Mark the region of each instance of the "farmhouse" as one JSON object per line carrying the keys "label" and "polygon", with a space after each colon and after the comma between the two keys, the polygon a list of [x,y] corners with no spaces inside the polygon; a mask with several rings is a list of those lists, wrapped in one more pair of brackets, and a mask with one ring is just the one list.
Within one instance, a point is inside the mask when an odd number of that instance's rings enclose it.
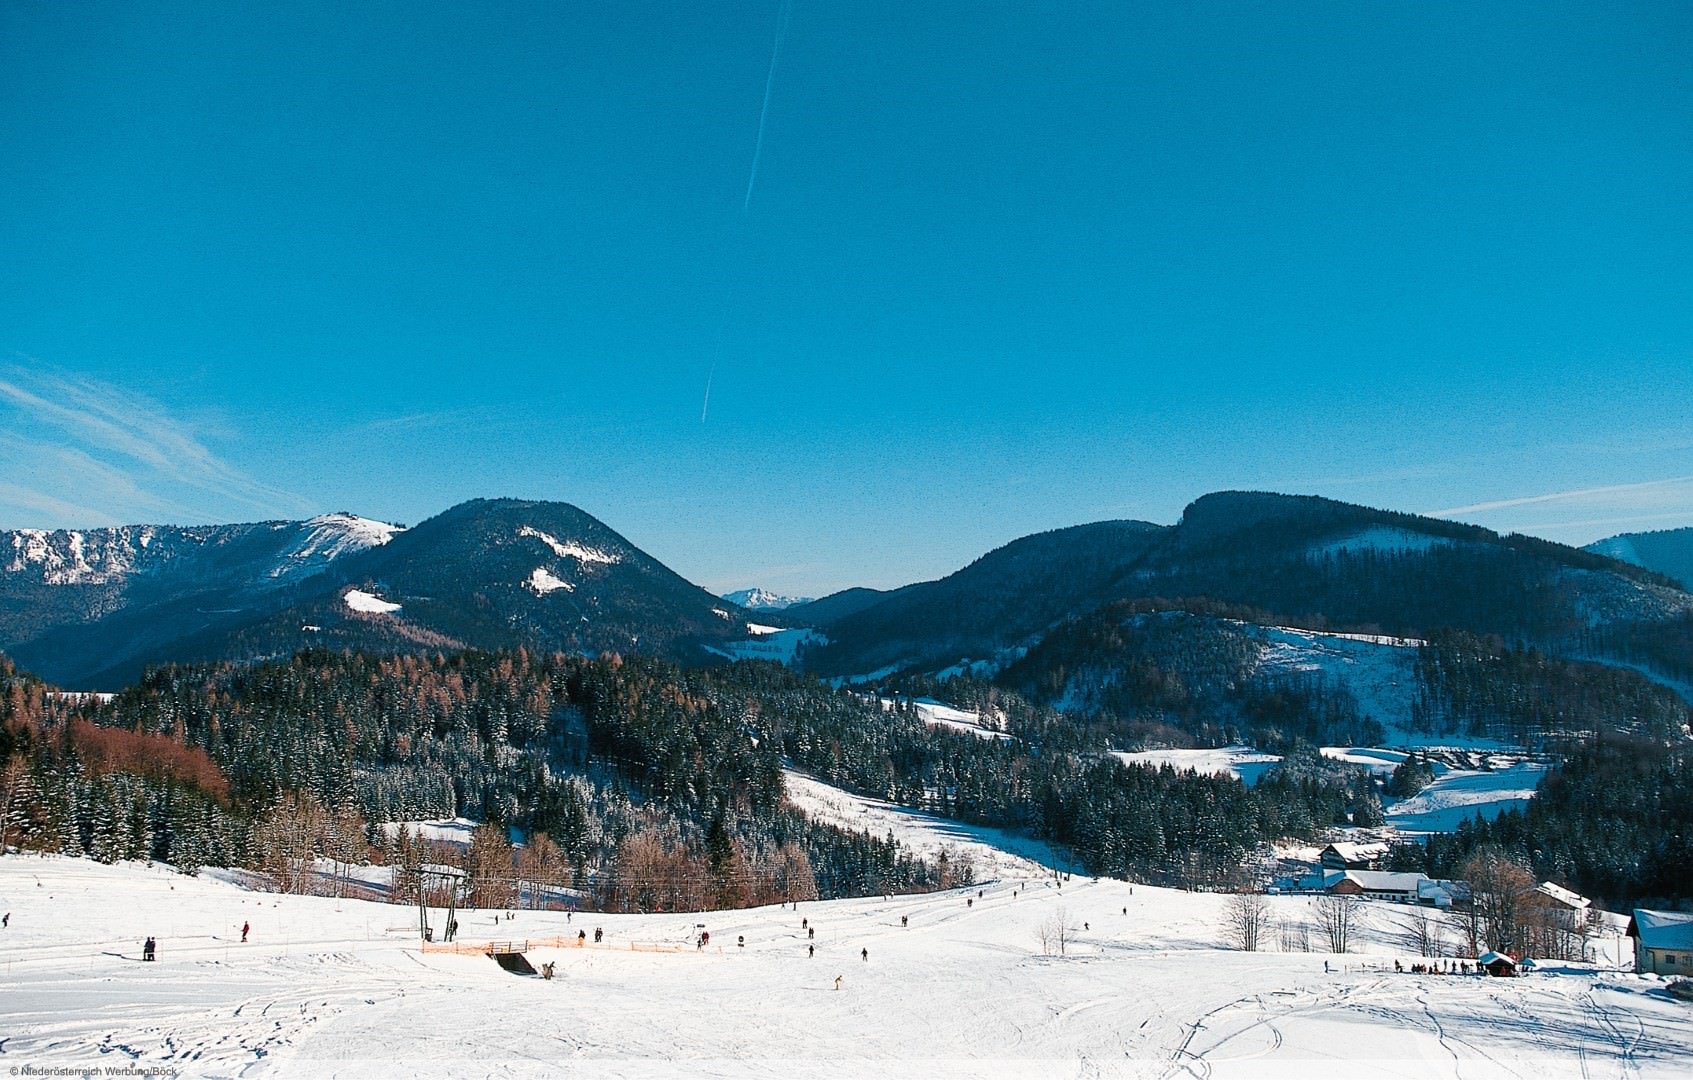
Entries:
{"label": "farmhouse", "polygon": [[1627,927],[1627,935],[1635,940],[1636,972],[1686,976],[1693,975],[1693,914],[1635,909]]}
{"label": "farmhouse", "polygon": [[1414,904],[1445,909],[1467,904],[1470,898],[1469,886],[1463,882],[1429,878],[1421,873],[1322,869],[1304,876],[1283,880],[1282,887],[1291,891],[1312,893],[1321,892]]}
{"label": "farmhouse", "polygon": [[1526,899],[1529,903],[1544,909],[1567,920],[1585,920],[1591,905],[1591,900],[1548,881],[1539,884]]}
{"label": "farmhouse", "polygon": [[1470,899],[1470,888],[1466,882],[1426,878],[1418,883],[1417,902],[1423,905],[1444,909],[1466,905]]}
{"label": "farmhouse", "polygon": [[1385,856],[1388,846],[1384,843],[1361,844],[1357,843],[1338,842],[1327,845],[1320,854],[1320,864],[1324,870],[1365,870],[1373,868]]}
{"label": "farmhouse", "polygon": [[1360,895],[1370,899],[1387,900],[1406,903],[1418,902],[1422,884],[1430,880],[1422,873],[1408,873],[1361,870],[1349,870],[1342,873],[1326,890],[1330,894],[1349,895]]}

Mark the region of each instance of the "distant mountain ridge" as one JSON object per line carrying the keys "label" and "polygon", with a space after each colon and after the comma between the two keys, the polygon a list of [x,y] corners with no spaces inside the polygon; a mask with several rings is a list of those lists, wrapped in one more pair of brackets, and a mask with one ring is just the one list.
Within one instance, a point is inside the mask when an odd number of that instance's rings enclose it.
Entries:
{"label": "distant mountain ridge", "polygon": [[[1601,555],[1529,537],[1500,535],[1484,528],[1304,496],[1259,492],[1217,492],[1193,501],[1175,526],[1120,522],[1075,527],[1016,540],[946,578],[893,590],[834,618],[814,620],[830,643],[804,652],[805,665],[823,675],[848,676],[910,667],[943,672],[969,661],[1010,660],[1056,623],[1121,600],[1202,600],[1256,611],[1290,625],[1415,636],[1443,627],[1534,640],[1562,639],[1603,626],[1686,617],[1693,612],[1693,598],[1666,577]],[[796,621],[816,611],[801,606],[785,613]]]}
{"label": "distant mountain ridge", "polygon": [[342,513],[296,522],[183,528],[152,526],[76,531],[17,530],[0,535],[0,620],[0,650],[55,684],[76,689],[114,689],[132,681],[146,664],[167,661],[269,659],[309,647],[404,651],[512,647],[579,652],[634,650],[697,660],[698,644],[745,636],[746,612],[693,586],[597,520],[569,504],[503,499],[464,503],[408,530]]}
{"label": "distant mountain ridge", "polygon": [[758,587],[754,587],[724,594],[722,598],[733,604],[751,611],[777,611],[812,602],[812,598],[780,595]]}
{"label": "distant mountain ridge", "polygon": [[1282,625],[1417,637],[1439,628],[1587,651],[1628,638],[1628,655],[1675,658],[1677,646],[1661,627],[1693,625],[1693,597],[1665,576],[1597,553],[1465,525],[1310,497],[1222,491],[1196,499],[1174,526],[1120,520],[1079,525],[1015,539],[944,578],[886,591],[854,589],[778,609],[760,589],[720,598],[682,578],[597,519],[567,503],[512,499],[472,499],[406,530],[349,514],[240,525],[0,532],[0,651],[59,686],[81,690],[115,689],[132,682],[147,664],[171,661],[249,661],[285,657],[305,647],[400,652],[511,648],[591,654],[635,651],[696,665],[748,653],[726,645],[777,641],[768,625],[815,630],[771,653],[825,676],[1005,667],[1058,625],[1115,603],[1210,603]]}
{"label": "distant mountain ridge", "polygon": [[1693,527],[1675,529],[1621,534],[1595,542],[1584,549],[1650,570],[1674,579],[1684,587],[1693,588]]}

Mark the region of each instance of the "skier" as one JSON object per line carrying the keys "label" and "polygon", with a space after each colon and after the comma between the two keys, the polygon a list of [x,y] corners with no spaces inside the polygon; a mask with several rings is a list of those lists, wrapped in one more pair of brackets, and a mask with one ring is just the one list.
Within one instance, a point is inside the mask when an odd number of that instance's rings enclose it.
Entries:
{"label": "skier", "polygon": [[841,987],[842,977],[843,976],[837,975],[835,982],[835,990],[839,991]]}
{"label": "skier", "polygon": [[244,923],[241,929],[241,942],[245,944],[248,940],[248,936],[250,931],[250,924],[244,921]]}
{"label": "skier", "polygon": [[973,907],[973,898],[967,898],[967,908]]}
{"label": "skier", "polygon": [[10,912],[9,911],[4,914],[3,918],[0,918],[0,928],[9,927]]}
{"label": "skier", "polygon": [[143,947],[143,960],[150,962],[155,960],[156,943],[154,937],[148,936],[144,942]]}
{"label": "skier", "polygon": [[814,939],[815,935],[815,928],[810,928],[808,931],[808,938]]}
{"label": "skier", "polygon": [[908,927],[908,916],[902,914],[901,921],[902,927]]}
{"label": "skier", "polygon": [[808,957],[814,957],[815,953],[815,948],[814,944],[810,944],[812,945],[808,945]]}
{"label": "skier", "polygon": [[802,918],[802,929],[808,928],[808,918]]}
{"label": "skier", "polygon": [[861,949],[861,958],[867,962],[868,958],[867,946],[866,948]]}
{"label": "skier", "polygon": [[578,946],[580,947],[586,944],[586,930],[579,930],[578,935]]}
{"label": "skier", "polygon": [[603,938],[603,928],[596,927],[594,934],[594,940],[596,944],[601,943]]}
{"label": "skier", "polygon": [[702,931],[700,938],[702,946],[709,945],[710,937],[709,931]]}

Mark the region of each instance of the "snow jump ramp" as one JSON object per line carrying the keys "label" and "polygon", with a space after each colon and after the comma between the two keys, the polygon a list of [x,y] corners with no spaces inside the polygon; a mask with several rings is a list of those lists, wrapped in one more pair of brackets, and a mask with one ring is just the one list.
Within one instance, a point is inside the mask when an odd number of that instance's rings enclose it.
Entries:
{"label": "snow jump ramp", "polygon": [[539,973],[521,952],[494,951],[489,953],[502,969],[517,975],[535,976]]}

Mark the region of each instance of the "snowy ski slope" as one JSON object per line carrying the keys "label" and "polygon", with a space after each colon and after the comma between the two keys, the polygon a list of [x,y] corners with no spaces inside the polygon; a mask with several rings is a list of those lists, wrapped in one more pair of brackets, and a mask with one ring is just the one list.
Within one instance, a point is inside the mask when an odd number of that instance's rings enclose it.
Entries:
{"label": "snowy ski slope", "polygon": [[[604,926],[603,947],[530,949],[529,961],[558,963],[553,982],[510,975],[484,956],[419,952],[411,909],[360,901],[270,895],[152,867],[30,856],[0,857],[0,906],[10,912],[0,977],[0,1053],[9,1067],[170,1070],[183,1077],[1082,1077],[1307,1077],[1344,1071],[1350,1077],[1681,1077],[1693,1046],[1687,1006],[1662,997],[1660,980],[1603,969],[1564,969],[1510,981],[1393,974],[1410,909],[1371,904],[1354,954],[1238,952],[1220,946],[1223,897],[1076,877],[1063,884],[1013,853],[993,869],[1031,872],[944,894],[806,903],[729,912],[640,915],[526,913],[496,925],[490,912],[462,913],[462,941],[551,937]],[[1060,920],[1069,933],[1066,956],[1043,955],[1039,929]],[[1307,916],[1306,897],[1271,897],[1277,919]],[[994,844],[992,833],[950,834],[943,842]],[[139,962],[141,940],[158,937],[159,961]],[[713,934],[709,950],[691,946],[700,923]],[[909,835],[925,817],[902,818]]]}

